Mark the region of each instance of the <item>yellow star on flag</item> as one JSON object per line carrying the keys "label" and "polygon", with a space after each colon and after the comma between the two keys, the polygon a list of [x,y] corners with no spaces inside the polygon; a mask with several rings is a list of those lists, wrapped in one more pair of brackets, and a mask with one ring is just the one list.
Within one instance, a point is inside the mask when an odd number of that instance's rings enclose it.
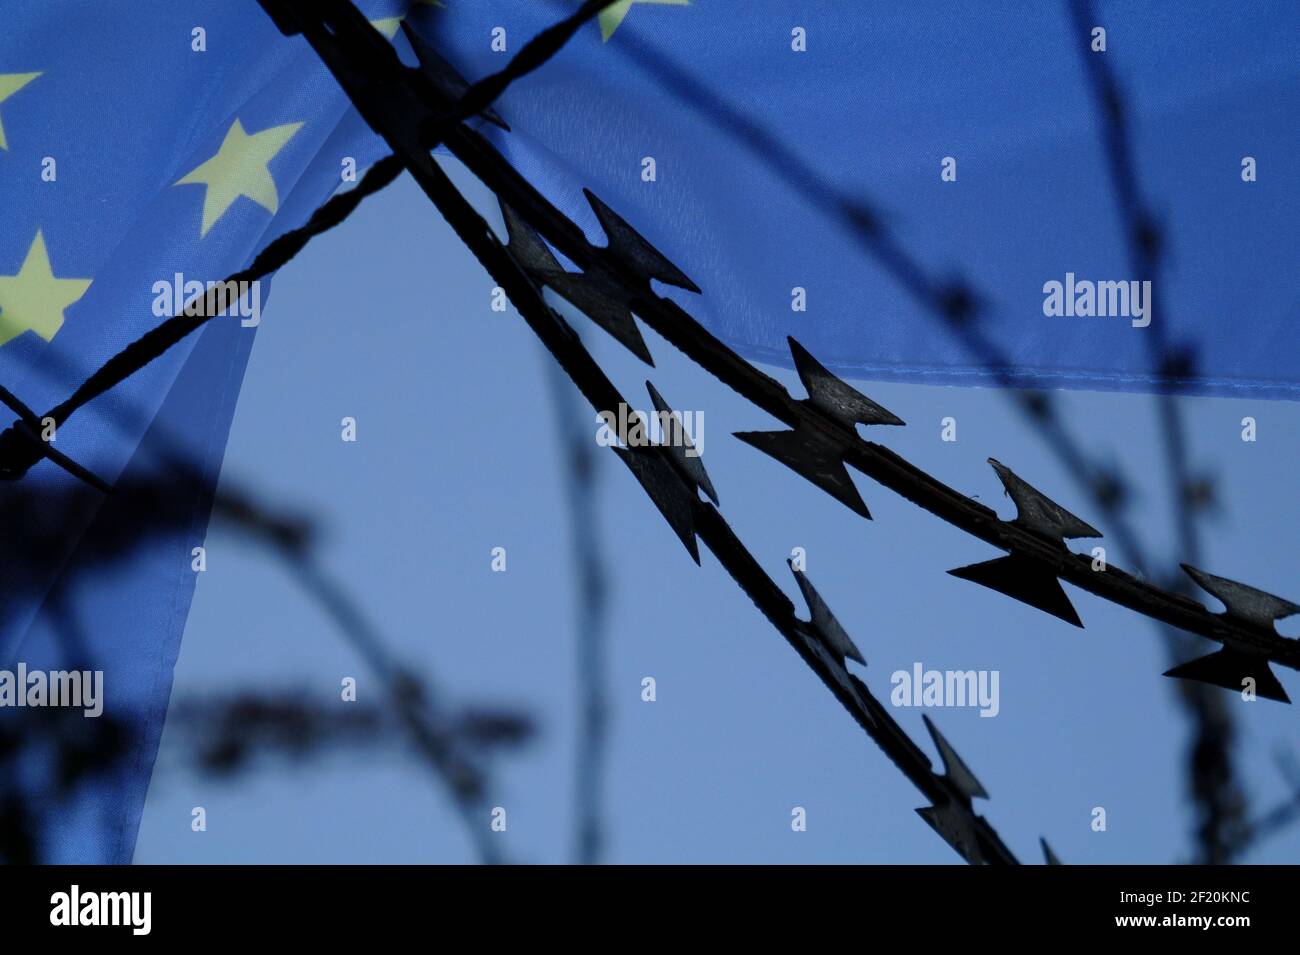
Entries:
{"label": "yellow star on flag", "polygon": [[404,15],[384,18],[367,21],[373,26],[384,36],[391,41],[394,38],[402,20]]}
{"label": "yellow star on flag", "polygon": [[[28,73],[0,74],[0,104],[20,90],[30,82],[42,74],[38,72]],[[0,149],[8,149],[2,122],[0,122]]]}
{"label": "yellow star on flag", "polygon": [[206,187],[201,232],[203,237],[240,196],[249,198],[274,214],[278,208],[278,193],[267,165],[303,124],[291,123],[274,127],[249,135],[237,117],[226,135],[217,154],[178,180],[175,184],[202,184]]}
{"label": "yellow star on flag", "polygon": [[690,0],[617,0],[599,13],[599,21],[603,41],[607,42],[623,21],[634,3],[646,3],[680,5],[687,5]]}
{"label": "yellow star on flag", "polygon": [[53,275],[43,235],[39,229],[18,272],[15,276],[0,275],[0,347],[27,330],[33,331],[46,341],[51,341],[63,323],[65,309],[80,299],[91,284],[91,279],[57,278]]}

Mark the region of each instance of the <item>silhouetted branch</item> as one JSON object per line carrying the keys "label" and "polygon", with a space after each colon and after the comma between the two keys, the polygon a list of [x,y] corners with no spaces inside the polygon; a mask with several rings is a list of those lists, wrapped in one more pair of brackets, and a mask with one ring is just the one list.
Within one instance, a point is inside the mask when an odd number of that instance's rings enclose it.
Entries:
{"label": "silhouetted branch", "polygon": [[1289,749],[1279,749],[1277,756],[1278,769],[1292,791],[1292,795],[1253,821],[1244,825],[1245,836],[1239,840],[1234,840],[1229,848],[1232,854],[1241,854],[1300,820],[1300,769],[1293,751]]}
{"label": "silhouetted branch", "polygon": [[[1108,56],[1090,51],[1087,40],[1096,22],[1089,0],[1069,0],[1074,40],[1102,122],[1100,126],[1113,192],[1125,234],[1135,278],[1161,286],[1160,267],[1165,240],[1142,191],[1123,95]],[[1246,795],[1235,780],[1232,762],[1233,722],[1223,698],[1202,684],[1183,683],[1179,696],[1193,724],[1195,737],[1188,754],[1189,789],[1199,810],[1197,833],[1202,863],[1228,862],[1246,811]],[[1186,428],[1179,402],[1171,392],[1160,392],[1155,396],[1166,467],[1172,490],[1170,497],[1179,552],[1192,564],[1201,564],[1197,512],[1213,499],[1213,484],[1191,479]],[[1164,295],[1151,299],[1151,321],[1143,336],[1156,374],[1187,377],[1195,371],[1192,351],[1173,346],[1157,310]],[[1197,651],[1177,632],[1167,632],[1170,655],[1175,666],[1187,663]],[[1175,575],[1166,584],[1177,593],[1189,594],[1185,578]]]}
{"label": "silhouetted branch", "polygon": [[[447,713],[436,707],[427,674],[418,676],[400,666],[353,599],[316,564],[309,547],[314,535],[311,523],[297,516],[271,513],[240,489],[218,492],[213,508],[237,532],[269,546],[304,589],[320,603],[383,683],[394,708],[389,725],[401,726],[435,776],[447,787],[477,854],[485,863],[502,861],[497,841],[492,839],[484,799],[488,786],[477,750],[482,742],[524,731],[522,718],[496,709]],[[115,492],[115,518],[82,543],[77,553],[82,574],[87,567],[110,566],[160,535],[191,525],[195,486],[202,480],[183,457],[165,451],[161,477],[140,482],[120,481]],[[94,495],[82,485],[58,493],[39,486],[17,485],[0,499],[0,525],[27,542],[32,565],[52,573],[61,560],[62,525],[48,522],[47,515],[71,515],[89,504]],[[16,762],[18,751],[46,745],[46,726],[53,726],[62,765],[81,769],[65,778],[64,791],[111,766],[121,753],[102,741],[88,748],[80,736],[63,733],[58,709],[27,712],[26,727],[9,748]],[[41,829],[42,809],[25,804],[17,788],[0,795],[0,824],[38,826],[28,833],[0,832],[0,856],[20,862],[22,849]],[[70,661],[86,667],[85,643],[69,610],[71,580],[66,577],[49,603]],[[82,721],[79,713],[75,728],[102,734],[122,730],[107,712],[95,721]],[[261,712],[266,722],[277,716],[287,722],[301,707],[290,706],[277,713]],[[41,719],[39,713],[54,713],[53,723]]]}
{"label": "silhouetted branch", "polygon": [[[402,720],[383,704],[357,702],[344,707],[312,701],[308,687],[264,693],[249,689],[179,698],[170,705],[168,715],[169,731],[179,734],[186,741],[176,749],[193,768],[214,776],[227,777],[251,769],[260,755],[278,755],[293,761],[301,761],[328,751],[357,750],[370,760],[385,746],[403,754],[411,737]],[[515,747],[531,739],[536,729],[528,717],[507,710],[473,710],[445,716],[438,731],[459,748],[479,750]]]}
{"label": "silhouetted branch", "polygon": [[597,464],[590,434],[579,425],[575,407],[581,408],[569,383],[553,362],[547,362],[546,369],[565,455],[565,472],[562,480],[569,514],[572,562],[575,568],[574,604],[576,619],[576,659],[579,694],[579,725],[575,753],[575,822],[574,859],[580,864],[599,863],[604,846],[601,804],[602,779],[608,731],[608,703],[605,690],[606,671],[605,662],[608,582],[598,534],[595,502]]}

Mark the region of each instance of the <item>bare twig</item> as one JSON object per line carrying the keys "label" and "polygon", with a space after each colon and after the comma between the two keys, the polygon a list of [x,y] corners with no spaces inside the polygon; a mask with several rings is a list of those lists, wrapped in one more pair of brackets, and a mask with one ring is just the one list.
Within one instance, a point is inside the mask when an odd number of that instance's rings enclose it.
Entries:
{"label": "bare twig", "polygon": [[579,722],[575,754],[575,821],[574,860],[582,865],[600,862],[605,846],[601,801],[610,709],[606,696],[606,633],[608,582],[597,529],[596,496],[598,467],[590,434],[578,425],[580,405],[572,387],[552,361],[546,362],[546,371],[565,454],[565,472],[562,480],[569,514],[572,562],[574,567],[574,603],[576,619],[576,660],[579,695]]}
{"label": "bare twig", "polygon": [[[1075,44],[1101,119],[1100,127],[1117,210],[1124,227],[1134,277],[1161,286],[1160,271],[1163,243],[1161,231],[1142,191],[1124,98],[1108,56],[1092,52],[1086,40],[1096,22],[1089,0],[1068,0]],[[1246,813],[1246,795],[1235,780],[1232,762],[1233,720],[1223,698],[1201,683],[1182,682],[1179,697],[1194,727],[1194,740],[1188,751],[1189,790],[1199,810],[1197,833],[1200,861],[1211,864],[1226,862],[1231,856]],[[1191,476],[1186,427],[1178,397],[1163,389],[1155,395],[1166,468],[1172,488],[1170,498],[1179,551],[1193,565],[1202,562],[1196,512],[1208,499]],[[1151,299],[1151,321],[1143,335],[1155,373],[1162,377],[1187,377],[1195,371],[1192,352],[1173,345],[1157,312],[1163,294]],[[1176,669],[1194,657],[1196,650],[1182,634],[1166,629],[1169,652]],[[1166,584],[1177,593],[1188,594],[1186,579],[1175,574]]]}

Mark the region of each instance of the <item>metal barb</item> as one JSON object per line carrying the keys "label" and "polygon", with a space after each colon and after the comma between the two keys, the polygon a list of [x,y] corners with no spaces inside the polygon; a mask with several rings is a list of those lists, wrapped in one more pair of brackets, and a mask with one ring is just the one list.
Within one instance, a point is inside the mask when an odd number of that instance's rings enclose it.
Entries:
{"label": "metal barb", "polygon": [[855,424],[904,426],[904,421],[880,405],[865,396],[832,373],[819,362],[794,337],[787,337],[797,372],[809,395],[808,401],[815,407],[833,418],[846,428],[853,431]]}
{"label": "metal barb", "polygon": [[650,381],[646,381],[646,386],[662,427],[665,422],[674,422],[675,435],[661,434],[661,446],[665,448],[673,463],[681,474],[693,487],[703,491],[715,505],[719,505],[719,499],[699,454],[687,453],[694,450],[694,444],[682,425],[680,415],[670,407]]}
{"label": "metal barb", "polygon": [[933,740],[943,762],[946,780],[968,800],[976,797],[988,799],[988,794],[980,782],[948,741],[942,735],[928,716],[923,714],[923,721]]}
{"label": "metal barb", "polygon": [[871,520],[871,515],[844,465],[842,448],[832,438],[802,426],[796,430],[772,432],[736,432],[734,436],[776,459],[817,486],[866,519]]}
{"label": "metal barb", "polygon": [[507,248],[518,263],[541,284],[545,284],[551,277],[564,271],[553,253],[536,232],[506,203],[498,202],[507,233]]}
{"label": "metal barb", "polygon": [[1181,564],[1182,569],[1201,587],[1224,603],[1227,615],[1267,628],[1272,628],[1276,620],[1300,613],[1300,605],[1267,592],[1242,583],[1208,573],[1186,564]]}
{"label": "metal barb", "polygon": [[1016,553],[1007,556],[950,570],[950,575],[977,583],[1050,614],[1081,629],[1084,625],[1057,577],[1034,560]]}
{"label": "metal barb", "polygon": [[682,480],[657,448],[640,446],[624,448],[615,446],[611,448],[625,463],[698,565],[700,561],[691,498]]}
{"label": "metal barb", "polygon": [[1027,483],[1008,468],[991,457],[987,461],[994,469],[1008,494],[1016,505],[1017,513],[1014,523],[1047,537],[1063,539],[1082,538],[1101,538],[1103,534]]}
{"label": "metal barb", "polygon": [[588,189],[584,189],[584,194],[596,215],[608,241],[608,251],[621,261],[623,265],[648,282],[653,279],[697,293],[701,291],[697,285],[616,213],[607,206]]}
{"label": "metal barb", "polygon": [[917,814],[929,824],[935,832],[970,865],[987,865],[988,861],[982,852],[972,814],[966,807],[951,803],[946,803],[928,807],[916,809]]}
{"label": "metal barb", "polygon": [[866,660],[832,612],[829,607],[808,579],[806,573],[795,568],[792,559],[787,561],[808,606],[811,619],[809,625],[819,640],[838,660],[842,667],[846,659],[851,659],[866,667]]}
{"label": "metal barb", "polygon": [[1285,703],[1290,703],[1287,693],[1269,666],[1267,658],[1261,655],[1226,647],[1217,652],[1185,662],[1165,671],[1164,676],[1192,680],[1240,692],[1253,681],[1255,694],[1259,697]]}
{"label": "metal barb", "polygon": [[1043,851],[1046,866],[1047,865],[1058,866],[1063,864],[1058,856],[1054,852],[1045,838],[1040,838],[1040,845]]}
{"label": "metal barb", "polygon": [[571,273],[564,270],[554,255],[537,233],[508,205],[500,203],[509,239],[507,249],[538,285],[548,286],[598,325],[645,363],[653,367],[654,361],[635,321],[630,306],[630,297],[618,287],[582,273]]}

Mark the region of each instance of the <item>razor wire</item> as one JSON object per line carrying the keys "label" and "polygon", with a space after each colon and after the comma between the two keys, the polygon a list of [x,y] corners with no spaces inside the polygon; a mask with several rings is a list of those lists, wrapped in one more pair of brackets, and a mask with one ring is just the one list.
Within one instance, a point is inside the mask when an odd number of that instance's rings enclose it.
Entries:
{"label": "razor wire", "polygon": [[[782,138],[662,53],[640,42],[634,34],[622,37],[616,49],[687,110],[699,114],[832,223],[838,222],[856,244],[964,346],[1005,387],[1013,384],[1010,359],[972,321],[985,306],[987,296],[960,277],[937,275],[885,228],[879,203],[856,192],[850,195],[808,163]],[[1123,476],[1116,468],[1091,461],[1058,412],[1049,393],[1031,389],[1009,393],[1015,406],[1105,518],[1120,547],[1142,572],[1150,568],[1138,536],[1122,513],[1128,491]],[[1153,218],[1145,210],[1124,117],[1123,100],[1106,57],[1089,56],[1078,44],[1100,113],[1114,191],[1139,271],[1145,271],[1144,258],[1154,266],[1160,242]],[[1232,794],[1218,791],[1231,787],[1230,755],[1231,721],[1222,700],[1202,685],[1184,682],[1179,695],[1195,724],[1196,750],[1189,764],[1193,792],[1211,818],[1201,835],[1209,862],[1224,854],[1224,840],[1215,835]],[[1157,395],[1157,409],[1173,493],[1174,519],[1185,558],[1199,564],[1193,504],[1203,506],[1212,489],[1208,482],[1191,480],[1187,466],[1185,433],[1178,404],[1171,394]],[[1156,375],[1192,374],[1192,353],[1167,350],[1162,326],[1147,338]],[[1186,638],[1157,622],[1175,665],[1186,662],[1191,652]],[[1066,0],[1075,30],[1084,38],[1093,20],[1088,0]],[[1223,767],[1223,781],[1209,780],[1203,766],[1207,759]],[[1176,592],[1188,595],[1185,577],[1169,584]]]}
{"label": "razor wire", "polygon": [[[848,387],[791,338],[792,357],[810,397],[796,400],[780,384],[738,356],[674,302],[657,296],[650,287],[650,279],[698,292],[694,283],[590,192],[586,194],[609,242],[600,248],[507,163],[482,135],[464,125],[447,133],[445,144],[506,206],[583,271],[565,272],[543,242],[532,242],[524,252],[531,275],[584,312],[644,361],[649,358],[632,313],[729,387],[794,429],[788,432],[742,434],[742,439],[773,455],[866,518],[870,515],[843,467],[849,465],[970,534],[1008,552],[1007,557],[956,572],[1076,624],[1081,623],[1058,581],[1064,580],[1129,609],[1225,645],[1220,652],[1169,672],[1240,690],[1242,677],[1253,677],[1261,696],[1285,700],[1284,692],[1267,666],[1268,661],[1300,669],[1300,641],[1279,636],[1273,622],[1300,610],[1300,605],[1184,564],[1187,574],[1229,608],[1215,615],[1196,602],[1160,588],[1112,564],[1094,571],[1092,558],[1067,551],[1064,540],[1101,535],[999,463],[989,459],[1020,512],[1013,521],[1001,521],[993,511],[949,487],[882,446],[858,437],[854,424],[898,424],[899,419]],[[427,154],[413,128],[412,112],[444,108],[433,84],[419,80],[431,63],[423,58],[419,69],[405,69],[387,45],[368,64],[380,78],[357,84],[348,90],[364,117],[384,133],[409,166]],[[378,92],[406,79],[408,96],[381,102]],[[425,43],[408,31],[419,55]]]}

